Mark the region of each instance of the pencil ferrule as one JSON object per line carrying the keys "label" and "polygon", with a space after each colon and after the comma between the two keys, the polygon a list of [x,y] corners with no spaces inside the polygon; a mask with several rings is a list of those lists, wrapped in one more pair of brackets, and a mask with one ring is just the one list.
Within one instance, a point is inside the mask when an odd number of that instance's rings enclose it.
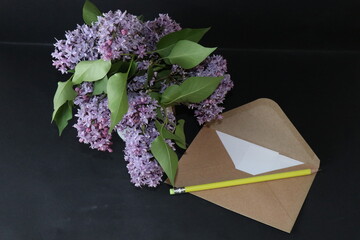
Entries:
{"label": "pencil ferrule", "polygon": [[175,187],[174,190],[174,194],[180,194],[185,193],[185,187]]}

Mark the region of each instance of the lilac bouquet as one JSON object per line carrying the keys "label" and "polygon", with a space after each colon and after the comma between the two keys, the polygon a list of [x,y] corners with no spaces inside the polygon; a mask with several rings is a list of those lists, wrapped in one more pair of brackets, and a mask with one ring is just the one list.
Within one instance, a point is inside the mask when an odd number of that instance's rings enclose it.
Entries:
{"label": "lilac bouquet", "polygon": [[59,82],[54,98],[54,111],[51,119],[56,122],[60,135],[71,119],[74,105],[76,109],[74,127],[80,142],[87,144],[93,149],[112,152],[111,145],[112,132],[116,131],[125,142],[125,158],[132,183],[138,187],[144,186],[155,187],[161,183],[164,171],[173,185],[178,163],[175,146],[185,149],[184,120],[176,120],[173,109],[177,104],[183,104],[194,110],[194,114],[200,124],[219,119],[223,110],[221,106],[226,94],[234,85],[227,73],[226,60],[220,55],[211,55],[216,48],[207,48],[197,44],[210,28],[197,29],[183,28],[166,14],[161,14],[154,20],[144,21],[139,17],[119,10],[101,13],[93,3],[86,1],[83,8],[83,17],[85,24],[77,26],[75,30],[66,32],[64,40],[59,40],[54,44],[55,50],[52,54],[54,66],[64,74],[72,74],[66,82]]}

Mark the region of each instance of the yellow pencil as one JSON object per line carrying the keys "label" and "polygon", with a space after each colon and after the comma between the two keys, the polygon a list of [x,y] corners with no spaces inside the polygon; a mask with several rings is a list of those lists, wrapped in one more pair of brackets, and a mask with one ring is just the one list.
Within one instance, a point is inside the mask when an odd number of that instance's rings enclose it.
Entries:
{"label": "yellow pencil", "polygon": [[197,185],[183,187],[179,187],[171,188],[170,191],[170,195],[174,195],[178,194],[198,191],[228,187],[254,183],[269,181],[281,179],[309,175],[317,172],[319,170],[315,169],[303,169],[305,170],[301,170],[279,173],[252,177],[225,181],[212,183]]}

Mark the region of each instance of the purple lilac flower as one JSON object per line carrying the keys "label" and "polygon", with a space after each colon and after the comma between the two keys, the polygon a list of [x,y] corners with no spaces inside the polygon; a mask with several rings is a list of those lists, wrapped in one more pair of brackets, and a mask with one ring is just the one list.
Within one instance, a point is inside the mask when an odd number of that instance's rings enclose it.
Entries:
{"label": "purple lilac flower", "polygon": [[[128,86],[128,90],[134,92],[142,90],[146,89],[145,88],[145,84],[147,80],[148,74],[147,76],[147,72],[146,74],[139,76],[135,76],[130,82],[129,80]],[[154,72],[154,76],[147,82],[148,86],[153,86],[153,85],[155,82],[155,77],[157,76],[157,72]]]}
{"label": "purple lilac flower", "polygon": [[74,124],[74,128],[76,128],[78,133],[77,136],[80,142],[87,144],[90,144],[90,148],[95,149],[102,151],[107,151],[112,152],[111,145],[112,145],[111,138],[111,134],[108,133],[110,122],[110,112],[108,108],[108,104],[106,96],[92,96],[89,94],[93,91],[92,84],[87,82],[82,84],[80,88],[75,89],[78,94],[74,102],[79,107],[78,112],[74,115],[78,118],[76,124]]}
{"label": "purple lilac flower", "polygon": [[137,62],[137,66],[139,70],[147,70],[151,64],[152,63],[148,60],[144,60]]}
{"label": "purple lilac flower", "polygon": [[101,58],[105,60],[121,59],[125,60],[131,58],[125,54],[136,54],[139,59],[145,57],[149,51],[155,50],[155,46],[160,38],[170,33],[182,29],[179,25],[166,14],[161,14],[154,20],[143,23],[134,15],[119,10],[114,12],[110,11],[97,18],[99,20],[91,26],[85,25],[78,25],[75,30],[66,32],[65,36],[66,40],[59,40],[54,44],[55,50],[52,54],[53,59],[53,64],[60,72],[65,73],[69,70],[74,68],[78,62],[85,60],[95,60]]}
{"label": "purple lilac flower", "polygon": [[76,105],[80,105],[88,102],[91,96],[90,94],[92,93],[94,88],[93,83],[89,82],[85,82],[80,85],[80,86],[75,88],[76,94],[77,92],[77,97],[75,98],[74,103]]}
{"label": "purple lilac flower", "polygon": [[147,33],[147,36],[149,48],[150,51],[155,50],[156,43],[164,36],[170,33],[181,30],[181,29],[180,25],[173,20],[167,15],[169,14],[159,14],[159,17],[151,21],[147,21],[145,24],[145,29]]}
{"label": "purple lilac flower", "polygon": [[155,187],[160,183],[163,175],[163,171],[159,164],[155,160],[150,152],[150,146],[152,142],[159,134],[155,127],[154,121],[156,117],[156,108],[159,107],[158,102],[143,92],[138,93],[129,93],[129,110],[122,120],[116,127],[118,131],[123,137],[126,145],[124,150],[125,156],[125,160],[128,162],[127,167],[131,178],[131,182],[138,187],[144,186]]}
{"label": "purple lilac flower", "polygon": [[186,72],[181,66],[175,64],[171,66],[171,75],[176,75],[181,76],[184,80],[185,78],[187,73]]}
{"label": "purple lilac flower", "polygon": [[149,120],[154,120],[156,117],[156,108],[159,107],[157,101],[152,98],[144,92],[136,93],[131,93],[131,91],[128,95],[129,99],[129,108],[127,113],[124,117],[120,124],[121,126],[126,128],[129,127],[141,127],[145,125],[149,124]]}
{"label": "purple lilac flower", "polygon": [[163,93],[166,89],[172,85],[176,84],[180,84],[186,79],[188,74],[181,66],[177,65],[172,65],[170,71],[170,75],[173,76],[173,77],[166,79],[165,80],[161,82],[161,87],[159,91],[159,93]]}
{"label": "purple lilac flower", "polygon": [[219,85],[212,95],[200,103],[190,104],[188,108],[195,109],[194,113],[200,125],[209,122],[213,120],[217,120],[222,118],[221,114],[224,108],[220,106],[223,102],[228,91],[234,86],[229,74],[225,74],[227,70],[226,61],[223,57],[218,55],[210,56],[192,72],[189,74],[192,76],[206,76],[211,77],[224,76],[224,77]]}
{"label": "purple lilac flower", "polygon": [[144,88],[144,85],[147,79],[147,74],[139,76],[135,76],[128,84],[128,89],[133,92],[141,90]]}
{"label": "purple lilac flower", "polygon": [[191,75],[196,76],[207,76],[212,77],[223,76],[227,71],[227,63],[225,59],[222,56],[218,55],[214,55],[207,57],[202,63],[195,68],[195,71],[190,72]]}
{"label": "purple lilac flower", "polygon": [[175,143],[170,139],[165,139],[165,141],[173,151],[176,151]]}
{"label": "purple lilac flower", "polygon": [[123,59],[127,59],[130,57],[122,54],[137,54],[139,58],[143,57],[146,53],[147,47],[145,43],[145,37],[143,33],[143,23],[134,15],[118,10],[114,12],[110,11],[108,13],[104,13],[103,16],[99,17],[97,22],[95,24],[98,30],[98,50],[104,60]]}
{"label": "purple lilac flower", "polygon": [[136,187],[147,186],[152,187],[156,187],[162,181],[163,171],[161,167],[150,152],[150,146],[151,142],[155,139],[158,134],[152,121],[150,125],[143,130],[136,128],[132,128],[127,130],[125,141],[126,145],[124,152],[125,152],[125,159],[128,163],[127,165],[128,171],[130,175],[131,181]]}
{"label": "purple lilac flower", "polygon": [[75,30],[66,32],[65,36],[66,40],[58,40],[54,45],[56,50],[51,54],[54,59],[53,64],[57,69],[63,73],[67,73],[67,70],[74,69],[77,63],[83,60],[94,60],[99,58],[98,52],[96,48],[96,30],[92,25],[91,27],[84,24],[85,25],[78,25]]}

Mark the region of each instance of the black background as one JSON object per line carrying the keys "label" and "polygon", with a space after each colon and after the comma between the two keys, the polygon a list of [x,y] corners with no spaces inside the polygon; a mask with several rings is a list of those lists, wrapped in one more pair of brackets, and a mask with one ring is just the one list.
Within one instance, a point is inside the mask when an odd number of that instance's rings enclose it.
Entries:
{"label": "black background", "polygon": [[[63,38],[64,30],[73,29],[81,20],[82,1],[38,1],[2,0],[0,11],[0,84],[0,236],[1,240],[24,239],[28,240],[51,239],[95,239],[239,239],[356,239],[360,233],[360,157],[359,142],[360,126],[360,51],[359,29],[360,25],[360,1],[180,1],[94,1],[101,10],[120,9],[152,18],[159,12],[167,12],[185,27],[214,27],[203,41],[204,45],[221,47],[218,52],[228,58],[229,70],[236,85],[224,103],[227,110],[262,97],[272,98],[279,104],[321,160],[322,171],[316,178],[293,229],[290,235],[219,207],[191,195],[171,197],[165,184],[155,189],[137,189],[130,183],[122,152],[124,145],[119,139],[115,138],[114,154],[97,152],[77,142],[75,128],[67,128],[61,137],[57,137],[57,128],[50,124],[53,95],[58,81],[67,79],[52,67],[50,54],[54,49],[48,44],[54,42],[54,37]],[[180,108],[177,112],[179,118],[185,118],[187,139],[189,144],[200,129],[188,110]]]}
{"label": "black background", "polygon": [[[143,15],[148,19],[152,19],[159,13],[167,13],[185,27],[212,27],[203,43],[209,45],[229,48],[282,49],[315,49],[360,50],[360,19],[359,14],[360,0],[274,0],[270,1],[264,0],[223,0],[219,1],[203,0],[184,0],[180,1],[172,0],[102,0],[92,1],[104,12],[117,9],[126,10],[137,15]],[[38,0],[34,1],[14,0],[1,0],[0,17],[1,26],[0,41],[11,42],[53,43],[55,38],[62,39],[65,30],[74,29],[77,23],[83,23],[81,15],[83,0]]]}

